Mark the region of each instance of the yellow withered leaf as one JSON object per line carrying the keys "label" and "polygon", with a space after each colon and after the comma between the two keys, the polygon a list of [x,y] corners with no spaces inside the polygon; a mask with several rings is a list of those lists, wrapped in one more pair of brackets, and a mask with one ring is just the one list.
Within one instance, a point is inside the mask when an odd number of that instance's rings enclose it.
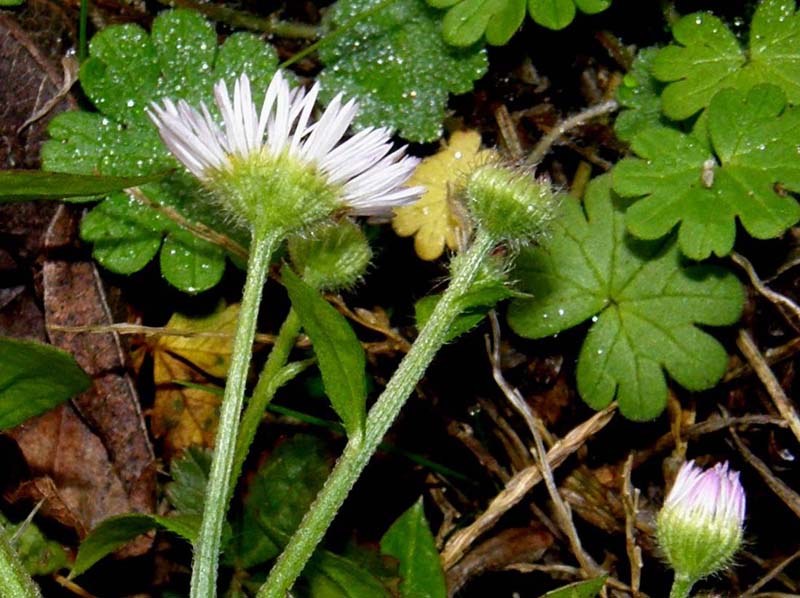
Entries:
{"label": "yellow withered leaf", "polygon": [[214,314],[199,318],[191,318],[175,313],[166,325],[167,330],[196,333],[223,333],[228,336],[182,336],[162,335],[150,347],[153,359],[153,372],[155,387],[155,399],[151,422],[154,436],[164,439],[164,448],[167,453],[178,452],[192,445],[212,446],[217,426],[220,396],[200,389],[183,386],[178,381],[206,385],[212,384],[212,378],[224,378],[228,371],[232,346],[232,335],[235,329],[239,309],[239,305],[231,305],[226,308],[220,307]]}
{"label": "yellow withered leaf", "polygon": [[415,235],[414,245],[416,253],[424,260],[435,260],[443,253],[445,245],[452,250],[457,250],[460,238],[468,233],[469,224],[457,200],[451,197],[451,190],[468,171],[471,166],[481,163],[494,154],[492,150],[481,150],[481,137],[477,131],[454,131],[449,140],[438,153],[423,160],[407,183],[409,186],[423,185],[428,189],[418,201],[411,205],[396,209],[392,224],[396,233],[403,237]]}

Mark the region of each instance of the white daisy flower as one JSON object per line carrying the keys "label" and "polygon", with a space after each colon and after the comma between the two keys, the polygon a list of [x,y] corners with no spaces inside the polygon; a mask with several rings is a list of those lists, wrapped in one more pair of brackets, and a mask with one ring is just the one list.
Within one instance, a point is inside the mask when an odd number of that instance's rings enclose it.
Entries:
{"label": "white daisy flower", "polygon": [[[425,188],[403,186],[418,164],[418,159],[405,155],[405,147],[393,151],[389,130],[385,128],[367,128],[342,141],[357,113],[358,105],[354,100],[344,102],[341,94],[336,95],[315,123],[312,118],[319,90],[317,83],[307,92],[301,88],[291,89],[282,72],[277,71],[266,92],[260,111],[253,102],[250,81],[244,73],[236,80],[232,98],[224,81],[219,81],[214,88],[215,101],[224,125],[219,126],[206,106],[201,103],[199,111],[184,101],[163,100],[163,106],[153,103],[148,113],[166,146],[185,167],[209,187],[224,194],[259,195],[241,202],[233,199],[234,207],[244,207],[245,216],[250,219],[265,211],[286,209],[296,213],[301,205],[285,206],[287,194],[295,204],[311,204],[320,193],[326,196],[327,212],[343,207],[353,215],[380,216],[390,215],[393,208],[409,204],[418,198]],[[262,204],[257,210],[251,204],[256,201]],[[251,179],[243,184],[236,177]]]}

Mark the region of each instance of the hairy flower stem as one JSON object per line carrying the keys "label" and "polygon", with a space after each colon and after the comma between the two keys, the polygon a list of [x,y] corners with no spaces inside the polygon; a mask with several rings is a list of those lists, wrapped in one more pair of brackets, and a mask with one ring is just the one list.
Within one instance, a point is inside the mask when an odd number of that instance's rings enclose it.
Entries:
{"label": "hairy flower stem", "polygon": [[493,239],[480,230],[471,247],[464,253],[455,258],[452,267],[452,280],[412,347],[401,363],[368,415],[363,435],[350,438],[333,471],[273,568],[267,580],[258,591],[257,598],[284,598],[322,538],[355,483],[409,396],[438,351],[446,340],[449,328],[461,311],[459,301],[469,290],[482,264],[494,245]]}
{"label": "hairy flower stem", "polygon": [[[290,353],[296,341],[301,328],[301,321],[296,313],[292,308],[283,323],[254,390],[253,395],[245,409],[236,441],[235,453],[231,479],[238,479],[259,425],[266,409],[280,386],[276,381],[277,375],[286,364]],[[232,492],[234,484],[230,484]]]}
{"label": "hairy flower stem", "polygon": [[0,595],[4,598],[42,598],[39,588],[27,572],[20,561],[16,551],[9,540],[5,529],[0,526]]}
{"label": "hairy flower stem", "polygon": [[230,487],[234,482],[232,475],[239,420],[243,403],[258,313],[271,255],[282,237],[274,232],[265,234],[254,234],[247,269],[247,275],[243,293],[225,392],[221,408],[213,460],[206,492],[201,528],[195,544],[190,591],[191,598],[214,598],[216,594],[217,571],[222,531],[231,492]]}
{"label": "hairy flower stem", "polygon": [[670,593],[670,598],[688,598],[692,587],[695,583],[693,581],[683,576],[676,575]]}

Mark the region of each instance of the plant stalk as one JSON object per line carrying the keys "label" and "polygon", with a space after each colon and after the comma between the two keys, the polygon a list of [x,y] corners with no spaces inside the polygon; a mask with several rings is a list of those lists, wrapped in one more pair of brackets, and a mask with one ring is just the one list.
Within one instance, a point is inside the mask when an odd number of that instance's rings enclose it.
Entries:
{"label": "plant stalk", "polygon": [[5,529],[0,525],[0,595],[4,598],[42,598],[39,588],[25,569],[20,561],[16,551],[9,540]]}
{"label": "plant stalk", "polygon": [[239,423],[245,392],[259,307],[272,253],[281,239],[280,235],[271,232],[267,234],[254,234],[247,266],[247,273],[235,335],[229,371],[221,408],[212,464],[207,487],[201,527],[195,544],[190,591],[191,598],[215,598],[221,537],[231,492],[230,488],[235,481],[232,476]]}
{"label": "plant stalk", "polygon": [[479,231],[473,243],[467,251],[453,259],[452,280],[412,347],[401,363],[367,417],[364,434],[350,439],[331,474],[271,571],[267,580],[258,591],[257,598],[284,598],[322,538],[355,483],[409,396],[438,351],[446,340],[450,326],[461,311],[459,301],[469,290],[482,264],[494,245],[493,241],[484,231]]}
{"label": "plant stalk", "polygon": [[264,413],[279,387],[274,384],[274,380],[279,372],[286,364],[301,329],[301,322],[295,311],[291,309],[282,325],[262,371],[252,396],[245,409],[236,442],[232,479],[238,479]]}
{"label": "plant stalk", "polygon": [[694,581],[682,576],[676,574],[670,593],[670,598],[688,598],[692,587],[694,585]]}

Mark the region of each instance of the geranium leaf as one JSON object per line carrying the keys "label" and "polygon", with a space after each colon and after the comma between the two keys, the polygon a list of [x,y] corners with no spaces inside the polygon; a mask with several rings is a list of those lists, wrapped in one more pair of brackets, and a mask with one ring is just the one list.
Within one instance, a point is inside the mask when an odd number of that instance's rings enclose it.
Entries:
{"label": "geranium leaf", "polygon": [[614,189],[623,196],[642,198],[628,209],[626,223],[632,233],[644,239],[656,239],[666,234],[680,222],[679,239],[681,250],[691,259],[704,259],[712,253],[723,256],[730,252],[735,240],[737,216],[748,233],[757,238],[771,238],[779,235],[800,218],[800,205],[782,190],[800,191],[800,163],[797,159],[797,147],[800,143],[800,110],[785,107],[785,98],[780,88],[770,85],[757,85],[746,94],[734,89],[721,90],[713,99],[707,113],[707,131],[713,153],[696,137],[665,128],[649,128],[634,137],[631,148],[640,157],[622,160],[614,169]]}
{"label": "geranium leaf", "polygon": [[662,95],[663,112],[669,117],[678,120],[687,118],[708,106],[717,90],[728,87],[745,90],[758,83],[773,83],[781,86],[790,103],[797,104],[800,100],[800,13],[795,12],[795,3],[784,0],[763,0],[755,11],[751,25],[748,49],[743,49],[734,33],[718,18],[708,13],[696,13],[685,16],[673,26],[674,43],[661,50],[653,62],[653,74],[660,80],[669,83]]}
{"label": "geranium leaf", "polygon": [[471,89],[474,81],[486,73],[487,61],[485,50],[475,47],[459,49],[448,46],[442,39],[437,11],[427,6],[424,0],[397,0],[375,12],[367,13],[381,0],[341,0],[334,5],[331,20],[333,31],[346,27],[346,32],[335,36],[320,48],[320,56],[326,67],[320,75],[323,99],[328,101],[340,92],[349,98],[358,98],[360,105],[357,126],[386,126],[398,130],[401,136],[412,141],[431,141],[441,137],[445,106],[450,93],[465,93]]}
{"label": "geranium leaf", "polygon": [[714,386],[727,367],[727,355],[722,345],[696,325],[724,326],[738,320],[743,304],[743,290],[733,274],[713,266],[686,266],[674,240],[639,241],[626,234],[621,200],[612,194],[608,175],[592,181],[585,197],[585,214],[578,200],[565,199],[563,216],[554,224],[553,235],[543,246],[522,251],[515,275],[531,299],[514,299],[508,313],[508,322],[517,333],[530,338],[540,338],[554,334],[591,318],[593,322],[581,349],[577,367],[577,388],[583,400],[598,410],[617,398],[621,413],[634,420],[649,420],[659,415],[667,403],[667,388],[663,369],[680,385],[695,392]]}
{"label": "geranium leaf", "polygon": [[614,130],[618,137],[625,141],[630,141],[635,134],[649,127],[669,124],[661,113],[660,94],[665,85],[660,83],[652,76],[651,71],[652,64],[658,51],[656,48],[646,48],[638,52],[629,72],[625,76],[617,91],[617,98],[623,110],[618,114],[614,124]]}
{"label": "geranium leaf", "polygon": [[[251,34],[232,34],[219,49],[213,27],[196,13],[181,10],[163,12],[153,21],[152,34],[133,24],[109,26],[91,40],[90,56],[81,66],[80,79],[84,91],[99,112],[73,112],[54,117],[49,129],[52,139],[42,147],[44,169],[77,174],[131,177],[173,171],[166,179],[140,186],[141,193],[153,202],[170,208],[192,223],[202,223],[246,245],[247,234],[225,219],[196,180],[184,171],[163,145],[145,110],[148,104],[166,97],[213,105],[213,86],[221,77],[230,83],[242,72],[248,73],[255,89],[264,89],[277,67],[276,51]],[[192,237],[172,221],[136,201],[119,194],[112,194],[91,212],[82,226],[82,237],[95,243],[94,254],[99,262],[114,272],[129,274],[140,270],[162,249],[162,273],[169,282],[183,291],[195,293],[213,287],[222,277],[226,253],[217,246]]]}

